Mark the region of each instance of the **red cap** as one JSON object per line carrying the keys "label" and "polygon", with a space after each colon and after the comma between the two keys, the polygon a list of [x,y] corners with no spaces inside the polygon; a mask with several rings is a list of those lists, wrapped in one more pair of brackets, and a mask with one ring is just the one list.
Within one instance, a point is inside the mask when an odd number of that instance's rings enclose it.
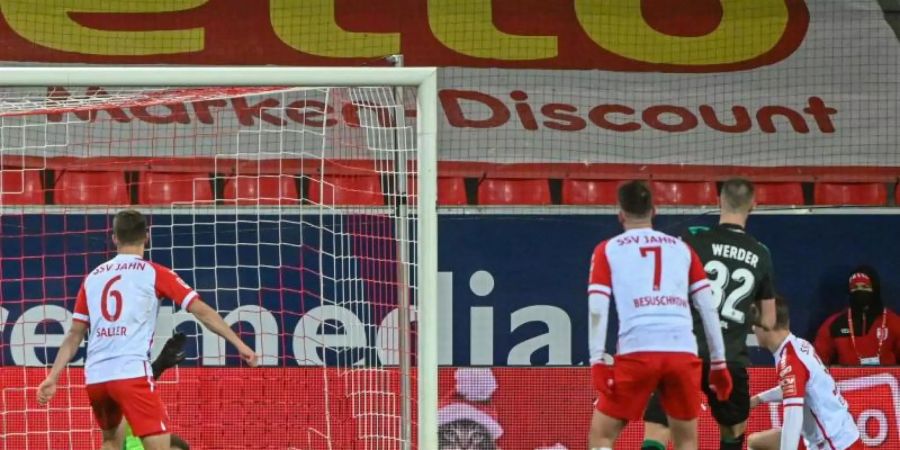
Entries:
{"label": "red cap", "polygon": [[852,292],[858,290],[862,290],[871,291],[873,290],[871,278],[866,274],[861,272],[857,272],[852,274],[849,280],[849,290]]}

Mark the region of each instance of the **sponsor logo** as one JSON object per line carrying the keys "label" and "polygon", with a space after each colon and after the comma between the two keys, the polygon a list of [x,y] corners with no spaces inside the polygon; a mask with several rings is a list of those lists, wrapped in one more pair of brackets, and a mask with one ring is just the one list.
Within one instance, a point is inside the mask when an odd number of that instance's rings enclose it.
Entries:
{"label": "sponsor logo", "polygon": [[44,0],[29,7],[3,9],[3,18],[7,26],[0,33],[4,43],[0,59],[44,62],[329,65],[359,65],[387,55],[404,53],[407,65],[563,69],[597,69],[637,72],[716,72],[746,70],[774,64],[792,55],[805,39],[810,17],[804,0],[759,0],[751,2],[673,2],[658,0],[611,2],[577,0],[558,2],[529,2],[527,8],[520,5],[521,0],[495,0],[487,2],[459,2],[455,0],[402,0],[374,3],[365,7],[339,7],[338,0],[324,0],[310,4],[293,0],[275,0],[268,2],[235,2],[227,0],[182,0],[166,2],[109,2],[101,0],[83,0],[74,5]]}

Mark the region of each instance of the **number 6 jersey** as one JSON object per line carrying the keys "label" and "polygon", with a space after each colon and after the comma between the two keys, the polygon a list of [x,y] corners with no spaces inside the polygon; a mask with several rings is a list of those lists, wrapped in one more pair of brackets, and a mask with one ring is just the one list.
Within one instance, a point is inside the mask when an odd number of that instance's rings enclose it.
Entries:
{"label": "number 6 jersey", "polygon": [[94,269],[85,279],[77,295],[73,319],[90,325],[90,330],[85,368],[86,384],[95,384],[109,381],[153,376],[150,366],[150,350],[155,330],[160,298],[168,298],[186,310],[199,295],[170,269],[135,256],[122,254],[117,256]]}

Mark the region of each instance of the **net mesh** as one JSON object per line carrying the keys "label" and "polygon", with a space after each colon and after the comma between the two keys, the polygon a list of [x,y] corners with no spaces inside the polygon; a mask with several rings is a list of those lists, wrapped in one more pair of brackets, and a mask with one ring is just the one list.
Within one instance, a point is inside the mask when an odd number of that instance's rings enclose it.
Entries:
{"label": "net mesh", "polygon": [[[181,310],[166,304],[161,308],[152,354],[156,356],[174,331],[188,334],[187,361],[160,380],[177,435],[200,448],[390,449],[410,442],[411,435],[401,433],[401,414],[416,409],[410,372],[399,369],[402,361],[415,365],[414,341],[407,321],[413,320],[416,291],[415,188],[417,184],[415,90],[373,87],[338,89],[249,89],[211,88],[187,91],[116,91],[114,97],[59,88],[19,91],[19,97],[35,102],[36,111],[18,110],[2,117],[2,209],[3,325],[2,358],[2,373],[0,448],[7,449],[93,448],[100,443],[82,387],[83,349],[61,382],[61,390],[47,409],[35,404],[35,390],[62,339],[61,331],[70,324],[74,296],[85,274],[114,254],[109,238],[112,214],[131,205],[149,215],[151,233],[148,257],[180,274],[260,355],[262,369],[240,369],[236,351]],[[147,120],[167,120],[179,126],[166,128],[148,126]],[[353,116],[353,123],[333,119],[340,114]],[[61,91],[67,92],[63,107],[57,102]]]}

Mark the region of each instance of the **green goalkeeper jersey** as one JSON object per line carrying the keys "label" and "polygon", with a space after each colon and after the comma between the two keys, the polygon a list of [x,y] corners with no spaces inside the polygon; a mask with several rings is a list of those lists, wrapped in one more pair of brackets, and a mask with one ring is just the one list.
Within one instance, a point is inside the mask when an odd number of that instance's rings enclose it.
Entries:
{"label": "green goalkeeper jersey", "polygon": [[129,424],[126,423],[125,428],[125,438],[123,446],[123,450],[144,450],[141,439],[133,434],[132,430]]}

